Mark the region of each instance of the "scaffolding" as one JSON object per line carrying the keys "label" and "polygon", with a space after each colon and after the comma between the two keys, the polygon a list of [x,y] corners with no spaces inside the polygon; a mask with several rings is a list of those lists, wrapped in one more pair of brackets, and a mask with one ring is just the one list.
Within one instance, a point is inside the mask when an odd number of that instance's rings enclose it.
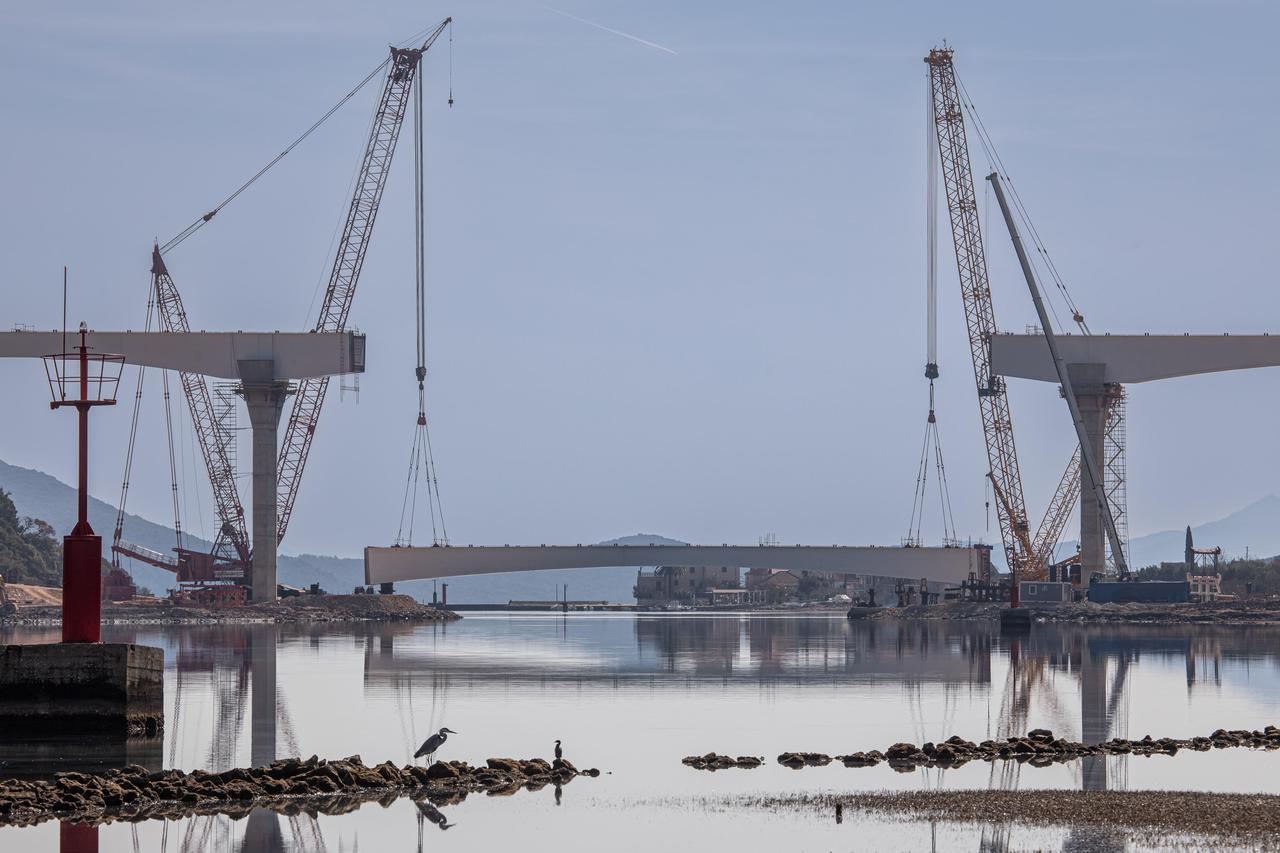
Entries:
{"label": "scaffolding", "polygon": [[[1127,395],[1122,385],[1108,385],[1103,458],[1103,468],[1104,489],[1124,553],[1122,562],[1126,566],[1130,565],[1129,540],[1127,517],[1126,456],[1127,438]],[[1106,552],[1106,564],[1108,573],[1115,573],[1117,569],[1116,561],[1109,541]]]}

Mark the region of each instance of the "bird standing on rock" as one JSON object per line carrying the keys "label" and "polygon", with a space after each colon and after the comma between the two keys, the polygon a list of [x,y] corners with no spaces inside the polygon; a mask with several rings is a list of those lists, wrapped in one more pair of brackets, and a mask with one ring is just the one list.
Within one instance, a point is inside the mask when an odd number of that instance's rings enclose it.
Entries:
{"label": "bird standing on rock", "polygon": [[555,743],[554,755],[556,760],[562,760],[563,754],[561,744],[561,740],[557,739]]}
{"label": "bird standing on rock", "polygon": [[437,733],[430,736],[419,748],[414,754],[415,759],[425,755],[429,766],[434,760],[434,756],[439,747],[445,743],[448,734],[456,734],[458,733],[443,726]]}

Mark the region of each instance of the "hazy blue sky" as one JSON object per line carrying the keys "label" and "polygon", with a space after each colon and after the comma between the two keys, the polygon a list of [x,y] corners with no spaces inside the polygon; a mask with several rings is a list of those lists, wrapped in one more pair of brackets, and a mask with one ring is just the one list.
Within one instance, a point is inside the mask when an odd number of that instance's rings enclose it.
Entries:
{"label": "hazy blue sky", "polygon": [[[700,542],[751,541],[771,530],[784,542],[895,543],[906,532],[923,421],[925,52],[944,39],[1055,259],[1096,331],[1275,331],[1280,299],[1274,268],[1276,178],[1273,43],[1280,17],[1269,3],[720,3],[559,1],[556,8],[666,47],[674,54],[591,27],[533,2],[323,3],[8,3],[0,13],[3,206],[0,210],[0,323],[58,324],[61,265],[72,267],[72,318],[99,328],[142,327],[151,239],[167,239],[254,171],[384,57],[385,47],[453,13],[455,108],[444,108],[449,51],[441,42],[428,59],[430,413],[449,530],[454,542],[586,542],[643,530]],[[369,366],[358,400],[329,398],[285,550],[348,554],[394,539],[414,418],[411,164],[405,144],[392,175],[352,317],[369,336]],[[309,329],[377,88],[368,88],[321,132],[168,259],[196,329]],[[1276,373],[1192,378],[1130,389],[1130,506],[1134,534],[1215,518],[1276,488]],[[940,417],[960,533],[984,536],[984,455],[948,234],[942,244]],[[49,412],[39,365],[0,363],[5,396],[0,458],[72,479],[73,417]],[[1016,384],[1012,402],[1030,507],[1038,517],[1070,451],[1070,422],[1051,386]],[[168,497],[161,413],[154,392],[145,414],[131,509],[164,522]],[[1034,314],[1002,228],[988,234],[999,325],[1021,330]],[[128,413],[124,406],[94,415],[93,492],[112,501],[119,484]],[[186,434],[189,529],[211,533],[210,500]],[[988,165],[974,146],[979,180]]]}

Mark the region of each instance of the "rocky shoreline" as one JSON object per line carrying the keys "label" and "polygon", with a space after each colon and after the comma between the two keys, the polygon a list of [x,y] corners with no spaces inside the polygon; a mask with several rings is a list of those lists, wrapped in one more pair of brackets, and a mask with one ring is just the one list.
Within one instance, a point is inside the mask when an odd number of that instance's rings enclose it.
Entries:
{"label": "rocky shoreline", "polygon": [[[1097,604],[1088,601],[1050,606],[1023,605],[1032,622],[1095,624],[1150,624],[1271,625],[1280,624],[1280,599],[1257,601],[1168,604]],[[850,619],[973,620],[998,621],[1001,611],[1009,609],[1007,603],[958,601],[932,605],[917,605],[876,609],[852,608],[847,615]]]}
{"label": "rocky shoreline", "polygon": [[[363,622],[442,622],[462,619],[460,615],[449,610],[421,603],[407,595],[307,595],[280,599],[276,602],[230,607],[205,607],[164,604],[116,604],[103,606],[102,625],[196,625],[219,624],[297,624]],[[0,618],[0,625],[33,626],[55,626],[61,624],[61,608],[57,606],[22,607],[15,615]]]}
{"label": "rocky shoreline", "polygon": [[[886,749],[832,756],[809,752],[786,752],[777,757],[777,764],[793,769],[828,765],[835,760],[850,768],[873,767],[885,761],[896,770],[909,771],[919,767],[958,767],[970,761],[1015,761],[1036,766],[1046,766],[1096,755],[1173,755],[1183,749],[1202,751],[1227,748],[1280,749],[1280,728],[1269,724],[1262,730],[1217,730],[1208,736],[1185,739],[1145,737],[1137,740],[1114,738],[1103,743],[1089,745],[1056,737],[1049,729],[1034,729],[1024,737],[1011,737],[1001,741],[972,742],[955,735],[938,744],[928,742],[919,746],[909,743],[896,743]],[[748,756],[736,758],[712,754],[685,757],[681,763],[696,769],[711,770],[758,767],[763,761]]]}
{"label": "rocky shoreline", "polygon": [[491,758],[478,768],[461,761],[437,762],[428,767],[416,766],[397,767],[388,761],[369,768],[358,755],[332,762],[317,758],[280,760],[264,767],[234,769],[220,773],[173,770],[148,771],[137,764],[99,774],[59,773],[51,780],[0,780],[0,825],[28,826],[54,819],[92,824],[155,818],[174,820],[197,814],[242,814],[259,807],[290,814],[313,809],[332,814],[351,810],[363,802],[408,796],[438,805],[459,802],[472,792],[504,797],[522,790],[536,791],[549,785],[561,786],[580,776],[597,777],[597,769],[578,770],[567,760]]}

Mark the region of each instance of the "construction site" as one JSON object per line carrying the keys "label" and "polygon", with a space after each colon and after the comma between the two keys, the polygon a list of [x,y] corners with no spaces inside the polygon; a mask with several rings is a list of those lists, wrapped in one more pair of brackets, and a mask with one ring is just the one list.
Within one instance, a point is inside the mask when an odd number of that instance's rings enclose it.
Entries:
{"label": "construction site", "polygon": [[[365,548],[365,581],[355,593],[392,592],[396,582],[474,574],[582,567],[681,565],[659,549],[622,551],[456,546],[448,538],[428,429],[426,391],[424,152],[421,63],[452,22],[447,18],[413,46],[392,48],[386,60],[241,186],[151,253],[151,277],[143,331],[105,332],[82,326],[79,351],[96,353],[97,383],[110,397],[82,405],[114,404],[122,383],[131,423],[100,597],[103,602],[231,607],[322,591],[278,584],[276,554],[288,531],[331,380],[347,381],[365,371],[365,336],[348,328],[349,317],[403,125],[412,124],[416,232],[417,416],[399,529],[393,546]],[[910,521],[900,549],[882,548],[856,568],[837,552],[779,545],[708,550],[705,565],[850,576],[850,572],[896,578],[899,604],[968,600],[1036,603],[1213,602],[1224,598],[1214,550],[1187,548],[1185,581],[1137,581],[1128,557],[1126,387],[1135,383],[1280,364],[1280,340],[1264,335],[1095,335],[1049,254],[1016,189],[1000,171],[1000,155],[955,72],[952,49],[943,46],[925,56],[931,107],[928,135],[926,379],[929,405]],[[195,331],[166,255],[204,228],[347,103],[379,81],[382,85],[314,326],[307,333]],[[981,542],[963,541],[954,521],[934,404],[934,387],[940,376],[938,346],[939,209],[947,213],[985,448],[988,507],[994,506],[1000,540],[994,563]],[[1029,501],[1024,491],[1009,393],[1010,377],[1056,384],[1076,439],[1055,490],[1041,501]],[[167,553],[130,541],[126,520],[145,384],[163,397],[175,540]],[[212,548],[192,547],[183,528],[175,421],[186,416],[195,437],[215,516]],[[1007,232],[1040,324],[1018,334],[997,325],[986,245],[1001,228]],[[75,405],[75,389],[56,368],[76,356],[67,349],[67,331],[0,331],[0,357],[46,358],[56,405]],[[970,139],[996,169],[982,179],[998,202],[1000,218],[981,223]],[[141,564],[173,573],[168,595],[140,595],[129,567]],[[14,586],[5,605],[10,610],[58,595],[52,591],[28,592]],[[237,455],[241,401],[247,412],[250,459]],[[421,515],[431,523],[430,545],[414,547],[414,526]],[[925,534],[926,505],[941,507],[936,540]],[[1078,516],[1078,543],[1064,555],[1059,542]],[[1058,307],[1070,317],[1069,328],[1053,327]],[[1033,527],[1032,508],[1043,507]]]}
{"label": "construction site", "polygon": [[[1259,530],[1280,497],[1239,508],[1270,448],[1201,447],[1192,422],[1217,436],[1231,416],[1210,389],[1280,365],[1280,336],[1234,329],[1239,316],[1202,309],[1211,332],[1122,328],[1149,316],[1157,327],[1198,310],[1168,268],[1192,262],[1126,232],[1105,243],[1079,212],[1119,201],[1069,184],[1113,185],[1064,151],[1187,178],[1184,152],[1166,141],[1137,157],[1102,131],[1167,123],[1169,102],[1139,103],[1103,37],[1089,54],[1047,25],[1033,53],[1008,52],[1025,21],[926,41],[915,11],[653,8],[468,8],[471,21],[317,7],[312,22],[230,7],[225,22],[158,9],[153,31],[136,18],[68,24],[57,63],[101,40],[100,75],[132,79],[157,116],[137,129],[92,110],[92,73],[78,93],[95,150],[127,149],[146,134],[181,152],[143,177],[110,160],[165,228],[118,214],[137,241],[102,257],[103,266],[135,260],[137,285],[82,270],[99,248],[58,259],[58,281],[29,283],[0,316],[0,364],[15,436],[0,453],[0,849],[235,851],[427,849],[445,835],[454,849],[975,849],[1270,849],[1280,796],[1275,780],[1280,557]],[[1146,390],[1190,387],[1172,422],[1145,420]],[[305,253],[323,244],[322,197],[337,220],[311,294]],[[1246,51],[1197,55],[1190,40],[1178,63],[1244,63]],[[1115,30],[1162,49],[1150,26],[1115,13]],[[68,156],[41,178],[72,187],[81,161]],[[1217,454],[1231,490],[1187,463]],[[1231,270],[1203,301],[1230,301]],[[1145,279],[1113,257],[1143,254]],[[154,70],[187,50],[170,80]],[[1113,85],[1112,113],[1089,109]],[[66,213],[68,240],[89,231]]]}

